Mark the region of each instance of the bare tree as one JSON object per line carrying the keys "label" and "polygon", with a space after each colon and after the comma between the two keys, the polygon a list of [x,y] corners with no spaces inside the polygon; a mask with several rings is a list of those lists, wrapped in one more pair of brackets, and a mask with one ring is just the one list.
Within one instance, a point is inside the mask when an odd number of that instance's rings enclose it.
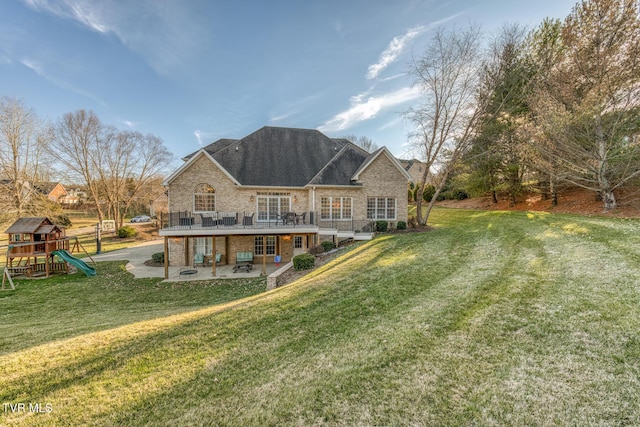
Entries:
{"label": "bare tree", "polygon": [[415,130],[410,133],[414,151],[419,158],[425,162],[425,171],[418,185],[417,193],[421,195],[430,174],[437,170],[438,178],[435,192],[423,217],[422,212],[422,197],[416,197],[417,217],[419,224],[426,225],[431,210],[451,171],[468,146],[477,124],[481,110],[477,105],[482,61],[479,29],[472,27],[463,30],[438,28],[429,44],[421,56],[413,61],[410,71],[414,78],[414,83],[422,91],[421,104],[406,111],[405,116],[414,126]]}
{"label": "bare tree", "polygon": [[544,70],[545,78],[538,87],[531,101],[537,122],[544,130],[549,143],[541,146],[554,170],[560,170],[563,180],[598,193],[602,197],[605,211],[617,207],[615,191],[626,183],[640,176],[640,146],[633,141],[638,136],[640,117],[640,29],[639,2],[635,0],[585,0],[576,5],[563,24],[559,36],[560,47],[554,50],[554,61]]}
{"label": "bare tree", "polygon": [[36,115],[33,110],[26,108],[22,101],[14,98],[2,97],[0,101],[0,177],[3,181],[0,190],[2,205],[0,210],[10,215],[5,220],[22,215],[27,209],[27,205],[31,199],[33,187],[40,179],[41,172],[40,167],[43,161],[43,149],[46,136],[46,128],[43,123]]}
{"label": "bare tree", "polygon": [[100,174],[104,167],[104,153],[113,138],[113,131],[105,127],[93,111],[78,110],[74,113],[68,113],[63,116],[55,127],[53,140],[48,148],[50,155],[57,160],[69,176],[77,182],[83,182],[87,189],[90,198],[96,207],[98,219],[101,223],[105,217],[102,205],[104,191],[104,187]]}
{"label": "bare tree", "polygon": [[379,148],[377,144],[376,144],[369,138],[365,136],[358,136],[350,134],[342,137],[342,138],[346,139],[368,152],[371,153]]}
{"label": "bare tree", "polygon": [[58,124],[53,142],[49,148],[55,158],[70,172],[86,185],[91,198],[97,207],[98,216],[100,221],[107,215],[122,226],[125,214],[133,202],[140,194],[142,188],[158,175],[162,173],[172,160],[172,155],[166,148],[160,138],[152,135],[143,135],[138,132],[119,131],[115,128],[103,125],[94,113],[81,110],[74,113],[67,113]]}
{"label": "bare tree", "polygon": [[154,135],[144,135],[138,132],[119,132],[113,140],[113,144],[105,151],[106,168],[101,172],[103,181],[108,184],[105,188],[105,193],[109,201],[113,219],[122,227],[125,214],[131,205],[140,195],[142,189],[161,173],[163,173],[172,160],[172,155],[166,148],[162,140]]}

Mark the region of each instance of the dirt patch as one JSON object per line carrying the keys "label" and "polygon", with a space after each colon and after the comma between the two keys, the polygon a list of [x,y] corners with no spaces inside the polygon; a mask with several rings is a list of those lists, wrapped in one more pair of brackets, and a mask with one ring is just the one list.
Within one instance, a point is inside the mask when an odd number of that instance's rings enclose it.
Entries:
{"label": "dirt patch", "polygon": [[333,260],[339,256],[343,253],[342,247],[340,249],[326,253],[320,254],[315,257],[315,263],[312,269],[297,271],[292,267],[282,274],[279,278],[278,283],[278,288],[284,285],[292,282],[310,273],[320,267]]}
{"label": "dirt patch", "polygon": [[640,217],[640,195],[639,191],[631,192],[619,192],[617,196],[619,208],[604,213],[603,202],[597,199],[594,192],[578,188],[572,188],[561,191],[558,196],[558,206],[552,206],[550,199],[545,200],[538,192],[519,197],[515,206],[509,206],[508,198],[501,198],[495,205],[489,196],[459,200],[448,200],[437,203],[437,206],[467,209],[492,210],[543,211],[557,213],[571,213],[585,215],[592,215],[629,218]]}
{"label": "dirt patch", "polygon": [[146,241],[156,239],[159,237],[159,230],[156,221],[145,223],[136,223],[126,224],[136,229],[136,233],[135,240],[140,241]]}

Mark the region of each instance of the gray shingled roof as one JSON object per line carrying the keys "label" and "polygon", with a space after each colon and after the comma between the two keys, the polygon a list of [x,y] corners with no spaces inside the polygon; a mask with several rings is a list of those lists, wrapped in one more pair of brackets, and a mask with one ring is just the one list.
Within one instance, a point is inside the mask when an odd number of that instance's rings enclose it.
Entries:
{"label": "gray shingled roof", "polygon": [[58,182],[43,182],[39,183],[35,183],[33,186],[34,189],[42,194],[47,195],[49,195],[55,188],[58,184]]}
{"label": "gray shingled roof", "polygon": [[366,153],[361,149],[352,144],[348,144],[317,174],[309,184],[316,185],[356,185],[352,180],[354,174],[368,157]]}
{"label": "gray shingled roof", "polygon": [[48,226],[53,224],[48,218],[44,217],[24,217],[16,220],[4,233],[11,234],[15,234],[19,233],[24,234],[33,234],[46,233],[48,232],[40,231],[39,230],[41,226]]}
{"label": "gray shingled roof", "polygon": [[[279,186],[304,186],[308,184],[323,185],[357,185],[350,180],[353,174],[368,156],[366,152],[345,139],[331,139],[317,130],[274,127],[266,126],[239,140],[221,139],[203,148],[242,185]],[[196,154],[191,153],[186,159]]]}

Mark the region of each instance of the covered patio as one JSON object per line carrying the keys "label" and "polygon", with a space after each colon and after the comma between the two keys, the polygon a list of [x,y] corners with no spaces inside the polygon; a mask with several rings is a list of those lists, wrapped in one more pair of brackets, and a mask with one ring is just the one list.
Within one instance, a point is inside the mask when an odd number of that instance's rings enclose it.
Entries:
{"label": "covered patio", "polygon": [[[153,254],[162,251],[163,245],[162,240],[153,240],[132,247],[104,253],[92,256],[95,261],[105,261],[128,260],[125,269],[137,278],[164,278],[165,271],[162,266],[149,266],[146,262],[150,260]],[[240,270],[234,273],[233,269],[234,265],[217,265],[215,276],[211,266],[168,266],[168,276],[165,281],[175,282],[186,281],[196,281],[220,279],[247,278],[259,277],[263,274],[261,265],[255,265],[251,271]],[[286,263],[275,264],[270,262],[266,266],[266,276],[269,277],[284,267]],[[189,274],[179,274],[189,270],[195,271]]]}
{"label": "covered patio", "polygon": [[223,230],[184,229],[176,230],[163,229],[160,233],[164,240],[164,280],[189,280],[191,276],[196,276],[202,280],[210,278],[267,276],[291,260],[296,254],[303,253],[317,243],[317,227],[296,228],[295,233],[288,229],[247,230],[243,229]]}
{"label": "covered patio", "polygon": [[[215,274],[212,272],[212,268],[207,266],[189,267],[185,267],[169,266],[168,277],[164,280],[170,282],[193,281],[240,278],[253,278],[263,276],[261,265],[256,265],[251,271],[240,270],[234,271],[234,265],[222,265],[217,267]],[[283,267],[283,264],[266,264],[266,276],[271,275]]]}

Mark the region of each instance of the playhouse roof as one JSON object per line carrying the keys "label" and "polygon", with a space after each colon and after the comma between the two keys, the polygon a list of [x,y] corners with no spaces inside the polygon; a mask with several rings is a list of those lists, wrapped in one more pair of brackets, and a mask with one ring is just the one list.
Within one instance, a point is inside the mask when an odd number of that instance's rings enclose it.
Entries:
{"label": "playhouse roof", "polygon": [[17,220],[4,232],[8,234],[47,234],[55,230],[61,230],[61,228],[55,225],[52,221],[45,217],[24,217]]}

